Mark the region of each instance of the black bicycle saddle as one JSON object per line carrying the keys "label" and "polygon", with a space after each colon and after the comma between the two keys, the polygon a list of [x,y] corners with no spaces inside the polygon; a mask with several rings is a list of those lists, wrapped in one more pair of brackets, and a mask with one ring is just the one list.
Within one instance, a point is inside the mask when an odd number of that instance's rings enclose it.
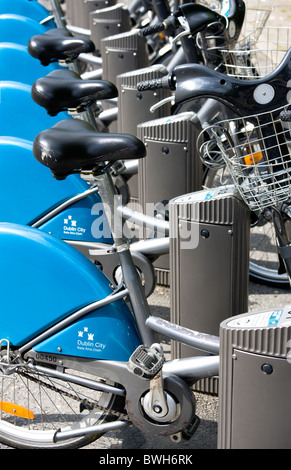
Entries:
{"label": "black bicycle saddle", "polygon": [[76,109],[79,113],[98,100],[108,99],[118,97],[118,92],[116,86],[111,82],[103,80],[84,80],[76,73],[70,70],[63,69],[53,71],[46,76],[39,79],[32,85],[31,94],[34,101],[39,105],[45,108],[49,115],[54,116],[62,111],[70,109]]}
{"label": "black bicycle saddle", "polygon": [[99,163],[104,162],[113,162],[117,160],[136,159],[145,157],[146,151],[143,142],[134,136],[126,134],[117,134],[97,133],[93,127],[88,123],[79,119],[66,119],[58,123],[51,128],[40,132],[35,138],[33,146],[33,153],[36,159],[42,164],[50,169],[55,178],[61,180],[73,173],[78,173],[84,170],[91,171],[97,168]]}
{"label": "black bicycle saddle", "polygon": [[93,42],[89,38],[72,36],[70,32],[65,29],[60,28],[56,28],[39,35],[33,36],[28,43],[28,51],[32,57],[36,58],[45,66],[53,62],[62,61],[70,62],[76,59],[80,53],[85,53],[94,52],[95,46]]}

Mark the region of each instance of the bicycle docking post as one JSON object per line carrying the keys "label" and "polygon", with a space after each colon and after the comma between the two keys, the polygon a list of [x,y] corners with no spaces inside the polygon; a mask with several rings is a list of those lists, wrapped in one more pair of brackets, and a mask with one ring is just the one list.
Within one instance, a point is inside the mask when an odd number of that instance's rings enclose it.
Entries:
{"label": "bicycle docking post", "polygon": [[[249,210],[235,190],[233,185],[228,185],[184,195],[170,201],[170,243],[171,285],[171,322],[193,330],[218,336],[220,323],[225,319],[248,310],[249,244]],[[184,344],[173,342],[172,355],[173,359],[189,357],[200,354]],[[218,377],[200,381],[194,386],[195,390],[218,394]]]}

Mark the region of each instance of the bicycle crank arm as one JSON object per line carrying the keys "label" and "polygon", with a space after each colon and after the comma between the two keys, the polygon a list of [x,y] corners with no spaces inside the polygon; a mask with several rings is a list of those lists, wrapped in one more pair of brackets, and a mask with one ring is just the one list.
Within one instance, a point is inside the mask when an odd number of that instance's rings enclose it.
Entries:
{"label": "bicycle crank arm", "polygon": [[[125,396],[125,407],[128,419],[122,426],[131,423],[143,432],[150,433],[154,435],[172,435],[184,430],[192,423],[195,416],[195,397],[186,382],[179,377],[168,374],[163,370],[164,364],[158,364],[158,372],[155,366],[156,357],[151,357],[151,348],[142,347],[142,374],[140,367],[132,367],[132,363],[128,362],[101,360],[87,360],[83,358],[72,358],[62,355],[58,355],[58,360],[62,362],[62,367],[70,369],[71,367],[81,370],[85,373],[93,374],[97,377],[112,381],[122,385],[118,387],[104,383],[91,381],[87,385],[91,388],[99,389],[111,393]],[[47,374],[77,383],[74,377],[56,370],[52,370],[39,365],[28,364],[28,367],[38,371],[45,371]],[[57,433],[54,439],[64,439],[72,436],[68,434]],[[132,355],[137,359],[136,365],[141,363],[140,350]],[[90,429],[83,428],[84,433],[91,433]],[[163,394],[165,401],[159,399],[159,394]],[[155,385],[155,392],[152,397],[151,391]],[[82,385],[86,385],[86,379],[82,379]],[[119,426],[113,422],[107,425]],[[33,350],[28,355],[33,358]],[[158,376],[162,370],[162,377]]]}

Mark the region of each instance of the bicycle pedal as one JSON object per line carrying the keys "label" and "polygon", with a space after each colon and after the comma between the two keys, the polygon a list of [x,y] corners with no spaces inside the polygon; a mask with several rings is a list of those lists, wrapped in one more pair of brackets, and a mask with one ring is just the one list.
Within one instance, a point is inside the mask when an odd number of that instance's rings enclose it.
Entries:
{"label": "bicycle pedal", "polygon": [[165,361],[163,351],[160,345],[155,344],[150,347],[147,347],[142,345],[137,348],[129,359],[128,363],[128,367],[130,371],[134,374],[138,376],[146,379],[150,379],[154,377],[161,369]]}

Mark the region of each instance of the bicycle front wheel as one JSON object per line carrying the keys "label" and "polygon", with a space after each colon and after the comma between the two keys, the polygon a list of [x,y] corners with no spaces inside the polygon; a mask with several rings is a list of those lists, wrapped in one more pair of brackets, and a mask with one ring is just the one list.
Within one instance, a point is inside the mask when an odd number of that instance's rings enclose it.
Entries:
{"label": "bicycle front wheel", "polygon": [[[54,443],[54,436],[57,430],[66,431],[99,424],[116,419],[112,414],[112,410],[121,411],[124,406],[124,398],[104,392],[98,392],[79,385],[72,384],[63,380],[53,378],[45,374],[23,369],[17,369],[12,375],[2,375],[0,379],[0,389],[1,393],[0,404],[0,442],[15,448],[40,449],[78,448],[86,445],[102,436],[102,434],[88,435]],[[73,370],[69,374],[80,375]]]}

